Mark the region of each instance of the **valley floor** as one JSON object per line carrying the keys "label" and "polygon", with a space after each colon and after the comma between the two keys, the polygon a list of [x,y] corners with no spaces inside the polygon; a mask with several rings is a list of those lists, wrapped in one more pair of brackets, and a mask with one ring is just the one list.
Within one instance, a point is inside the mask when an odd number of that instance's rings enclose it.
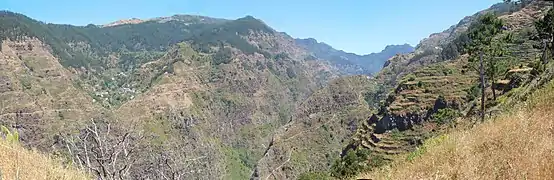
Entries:
{"label": "valley floor", "polygon": [[415,152],[390,165],[370,173],[362,174],[359,178],[376,179],[554,179],[554,83],[550,83],[547,87],[536,92],[527,102],[519,104],[509,112],[474,127],[463,130],[458,130],[429,140]]}

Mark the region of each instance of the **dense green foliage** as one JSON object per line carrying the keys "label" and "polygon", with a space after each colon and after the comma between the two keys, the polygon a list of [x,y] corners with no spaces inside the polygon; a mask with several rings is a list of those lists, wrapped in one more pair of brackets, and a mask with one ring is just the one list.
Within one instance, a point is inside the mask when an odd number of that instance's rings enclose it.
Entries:
{"label": "dense green foliage", "polygon": [[223,64],[227,64],[231,62],[232,60],[232,53],[230,49],[228,48],[222,48],[222,50],[220,50],[216,53],[212,59],[212,63],[215,65]]}
{"label": "dense green foliage", "polygon": [[554,9],[550,9],[543,19],[540,20],[535,23],[535,26],[539,34],[539,37],[549,44],[546,45],[549,47],[551,54],[554,54]]}
{"label": "dense green foliage", "polygon": [[380,85],[376,85],[375,89],[371,91],[366,91],[368,92],[363,93],[364,99],[369,106],[373,108],[378,108],[379,106],[380,101],[385,98],[386,93],[386,89],[384,86]]}
{"label": "dense green foliage", "polygon": [[460,116],[458,111],[450,108],[446,108],[444,109],[440,109],[435,113],[431,116],[431,121],[437,123],[441,125],[450,123],[455,118]]}
{"label": "dense green foliage", "polygon": [[528,5],[532,1],[528,0],[524,0],[512,1],[510,0],[503,3],[499,3],[492,6],[487,13],[478,15],[478,20],[471,23],[467,31],[463,32],[453,40],[446,45],[442,46],[441,57],[444,60],[454,59],[460,55],[467,53],[469,53],[469,47],[472,42],[470,35],[482,31],[482,24],[481,19],[496,15],[500,15],[511,12],[516,11]]}
{"label": "dense green foliage", "polygon": [[343,157],[335,161],[331,168],[331,176],[338,178],[346,178],[354,176],[363,171],[369,170],[369,169],[383,165],[385,161],[383,157],[373,154],[369,149],[361,148],[354,150],[350,149]]}
{"label": "dense green foliage", "polygon": [[35,37],[50,45],[55,55],[59,57],[63,65],[75,67],[86,66],[102,66],[106,64],[102,62],[110,53],[120,52],[124,55],[122,59],[125,66],[130,66],[137,63],[131,60],[124,52],[155,51],[166,51],[170,46],[183,41],[193,41],[196,48],[207,52],[211,52],[210,46],[220,46],[224,44],[229,44],[248,54],[256,53],[267,54],[249,43],[241,37],[247,35],[251,32],[259,32],[272,33],[273,31],[262,22],[249,16],[232,21],[227,21],[223,23],[207,23],[189,24],[178,21],[168,21],[163,23],[152,21],[136,24],[128,24],[101,28],[93,25],[85,26],[60,25],[56,24],[46,24],[29,18],[23,15],[6,11],[0,11],[0,40],[8,39],[18,40],[24,37]]}
{"label": "dense green foliage", "polygon": [[508,38],[495,39],[496,36],[502,33],[504,25],[504,22],[491,13],[488,13],[480,17],[476,25],[469,31],[468,36],[471,41],[467,48],[470,55],[470,61],[475,70],[477,68],[481,57],[483,60],[485,74],[491,85],[495,101],[496,99],[496,94],[494,88],[495,82],[498,77],[507,70],[506,62],[499,58],[502,57],[506,54],[505,48]]}

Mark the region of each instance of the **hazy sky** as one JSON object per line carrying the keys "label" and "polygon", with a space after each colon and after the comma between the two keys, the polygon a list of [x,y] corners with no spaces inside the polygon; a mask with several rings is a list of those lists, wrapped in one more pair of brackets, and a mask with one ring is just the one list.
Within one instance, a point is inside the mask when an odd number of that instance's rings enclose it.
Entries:
{"label": "hazy sky", "polygon": [[414,46],[422,39],[433,33],[441,31],[456,23],[465,16],[470,15],[502,0],[371,0],[261,0],[0,0],[0,9],[17,12],[45,22],[80,25],[93,24],[105,24],[116,20],[136,17],[144,19],[177,14],[192,14],[223,18],[234,19],[250,15],[262,20],[272,27],[279,31],[283,31],[294,37],[301,38],[311,37],[324,42],[344,51],[365,54],[382,50],[387,44],[401,44],[408,43]]}

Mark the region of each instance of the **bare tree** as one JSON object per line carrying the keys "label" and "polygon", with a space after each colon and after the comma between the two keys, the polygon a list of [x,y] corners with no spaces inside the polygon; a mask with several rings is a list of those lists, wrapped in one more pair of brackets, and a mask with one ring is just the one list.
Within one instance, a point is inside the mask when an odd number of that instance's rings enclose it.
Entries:
{"label": "bare tree", "polygon": [[98,123],[91,119],[91,124],[81,131],[79,135],[64,139],[67,148],[72,157],[72,163],[86,170],[90,173],[96,174],[98,178],[104,180],[125,179],[129,179],[129,172],[131,168],[135,163],[137,159],[136,155],[136,149],[138,146],[138,141],[142,138],[141,134],[128,132],[114,131],[109,123]]}
{"label": "bare tree", "polygon": [[185,172],[185,168],[187,168],[187,164],[181,163],[177,161],[175,161],[173,157],[165,153],[160,153],[158,156],[158,164],[160,168],[156,169],[156,172],[161,179],[168,180],[179,180],[184,178]]}

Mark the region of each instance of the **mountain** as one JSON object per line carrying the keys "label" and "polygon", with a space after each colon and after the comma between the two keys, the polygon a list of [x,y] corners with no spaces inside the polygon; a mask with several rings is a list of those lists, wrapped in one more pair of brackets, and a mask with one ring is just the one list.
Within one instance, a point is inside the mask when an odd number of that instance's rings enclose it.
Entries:
{"label": "mountain", "polygon": [[[374,113],[359,132],[343,152],[361,153],[365,149],[373,152],[370,158],[390,160],[400,157],[411,161],[424,153],[418,146],[433,146],[440,143],[440,135],[460,128],[469,128],[478,122],[481,104],[483,100],[488,120],[504,114],[518,109],[511,109],[536,91],[552,80],[551,63],[542,66],[539,58],[543,52],[533,23],[542,18],[553,5],[547,1],[530,1],[523,4],[506,8],[506,4],[495,5],[472,16],[464,18],[459,24],[448,30],[448,34],[440,35],[436,34],[422,41],[414,53],[396,56],[388,61],[386,67],[375,77],[390,90],[381,104],[379,112]],[[495,58],[496,63],[502,64],[495,67],[504,68],[494,75],[495,79],[491,80],[487,75],[488,82],[492,84],[486,86],[484,99],[480,98],[479,75],[475,68],[475,54],[470,54],[468,38],[473,33],[484,33],[478,30],[484,23],[479,19],[488,12],[496,13],[497,18],[503,21],[502,30],[499,34],[492,35],[505,53]],[[353,158],[345,153],[342,160],[347,161]],[[384,174],[374,174],[363,178],[375,178]],[[336,174],[346,175],[349,171],[340,171]],[[376,165],[369,162],[371,166],[378,166],[383,164]],[[487,62],[491,57],[485,56]],[[488,162],[493,159],[483,159]]]}
{"label": "mountain", "polygon": [[319,42],[311,37],[306,39],[296,39],[296,43],[300,46],[305,48],[309,51],[313,53],[315,57],[328,61],[335,66],[345,74],[353,75],[360,74],[373,74],[379,71],[382,67],[385,61],[398,54],[404,54],[413,52],[414,48],[408,44],[400,45],[389,45],[385,47],[385,49],[378,53],[373,53],[365,55],[359,55],[352,53],[348,53],[341,50],[337,50],[330,46],[322,42]]}
{"label": "mountain", "polygon": [[[396,55],[385,63],[384,68],[372,78],[361,81],[354,81],[348,77],[342,77],[332,82],[343,82],[339,87],[356,90],[350,91],[336,91],[324,97],[334,98],[330,100],[310,101],[311,107],[317,107],[305,114],[296,116],[290,124],[274,137],[273,146],[259,164],[256,177],[260,179],[329,178],[345,179],[354,177],[360,172],[370,171],[389,164],[399,159],[412,159],[424,153],[419,147],[435,143],[435,137],[450,131],[456,131],[455,127],[470,128],[476,121],[480,106],[478,74],[474,69],[465,45],[469,33],[475,33],[480,25],[480,16],[489,12],[495,12],[499,19],[504,21],[503,32],[495,35],[494,39],[512,39],[502,44],[506,54],[497,60],[506,66],[506,70],[499,74],[495,81],[496,100],[489,85],[486,90],[486,101],[487,115],[493,116],[510,110],[509,108],[525,99],[534,91],[541,88],[552,79],[552,62],[543,67],[536,57],[541,57],[542,50],[532,23],[543,17],[552,5],[543,1],[532,1],[521,5],[497,4],[490,8],[463,19],[456,25],[441,33],[434,34],[423,40],[412,53]],[[351,129],[344,131],[330,130],[329,126],[340,127],[347,123]],[[390,175],[385,173],[378,176],[361,176],[371,179]],[[307,146],[295,147],[295,141],[300,141]],[[334,154],[340,154],[340,158],[330,158]],[[452,53],[449,48],[460,49]],[[341,150],[335,148],[346,143]],[[321,93],[330,91],[324,88]],[[315,147],[325,150],[319,152]],[[332,84],[325,88],[334,88]],[[301,172],[293,171],[301,168]]]}
{"label": "mountain", "polygon": [[[467,47],[471,33],[479,33],[481,14],[493,11],[505,22],[493,39],[506,41],[499,44],[506,53],[496,60],[506,65],[486,89],[486,113],[491,117],[528,98],[535,90],[543,88],[554,76],[552,63],[543,64],[537,59],[543,51],[534,24],[552,7],[551,3],[537,0],[517,6],[500,4],[466,18],[450,28],[421,41],[414,51],[409,45],[389,46],[380,53],[361,56],[336,50],[313,39],[295,39],[268,26],[262,21],[251,16],[230,20],[199,16],[179,15],[141,20],[120,21],[106,25],[75,26],[44,23],[14,12],[0,11],[0,124],[20,134],[21,144],[58,158],[62,162],[104,179],[293,179],[309,177],[346,178],[387,165],[398,159],[414,159],[425,153],[425,148],[444,132],[455,131],[457,127],[470,128],[479,121],[474,120],[480,106],[478,75],[473,69],[472,55]],[[373,76],[365,75],[369,68],[382,68]],[[365,74],[349,76],[343,74]]]}
{"label": "mountain", "polygon": [[[127,179],[145,178],[160,179],[169,176],[177,179],[206,178],[244,179],[250,176],[256,164],[270,144],[272,135],[281,127],[290,121],[292,112],[315,91],[337,76],[338,72],[323,61],[310,60],[311,53],[296,45],[294,39],[283,33],[277,32],[258,19],[248,16],[234,20],[225,20],[196,16],[179,15],[142,21],[125,21],[107,26],[86,25],[80,26],[49,24],[38,21],[17,13],[2,11],[0,15],[0,62],[1,66],[0,79],[0,124],[18,130],[23,145],[56,154],[69,162],[84,163],[82,167],[101,177],[121,176]],[[126,152],[112,156],[96,154],[94,163],[82,160],[94,158],[88,154],[99,152]],[[114,163],[106,160],[115,158],[121,159]]]}

